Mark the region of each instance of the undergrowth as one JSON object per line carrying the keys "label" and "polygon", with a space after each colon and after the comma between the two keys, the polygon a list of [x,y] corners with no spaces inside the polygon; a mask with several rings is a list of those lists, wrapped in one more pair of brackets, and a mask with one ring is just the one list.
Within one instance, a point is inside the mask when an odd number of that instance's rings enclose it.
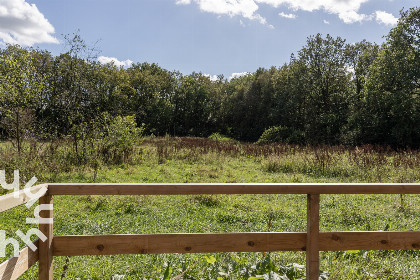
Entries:
{"label": "undergrowth", "polygon": [[[240,143],[224,139],[154,137],[143,138],[140,144],[133,146],[128,156],[116,164],[100,157],[96,157],[97,167],[91,165],[90,160],[80,161],[74,151],[71,139],[48,142],[26,142],[20,157],[9,143],[0,143],[1,169],[5,169],[9,177],[15,169],[20,169],[22,184],[35,175],[40,182],[107,182],[111,183],[130,182],[280,182],[420,182],[420,152],[415,150],[395,151],[388,148],[368,146],[356,147],[312,147],[276,144],[263,145]],[[191,232],[306,232],[306,197],[301,195],[197,195],[190,196],[57,196],[54,201],[54,235],[133,234]],[[61,257],[55,257],[54,279],[300,279],[304,279],[305,254],[301,252],[284,252],[266,253],[253,253],[183,254]],[[420,197],[416,195],[322,195],[320,231],[371,231],[384,230],[401,231],[420,230]],[[419,251],[347,251],[343,252],[320,252],[323,278],[334,279],[420,279]],[[24,224],[24,218],[33,216],[33,212],[22,206],[0,214],[0,229],[5,230],[8,237],[16,237],[14,233],[18,228],[25,232],[32,226]],[[36,266],[26,273],[21,279],[36,279]]]}

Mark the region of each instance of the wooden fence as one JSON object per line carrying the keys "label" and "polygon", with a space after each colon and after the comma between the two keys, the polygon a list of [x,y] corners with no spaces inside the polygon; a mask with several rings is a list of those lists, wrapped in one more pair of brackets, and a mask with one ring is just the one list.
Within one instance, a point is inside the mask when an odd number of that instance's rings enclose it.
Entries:
{"label": "wooden fence", "polygon": [[[301,251],[306,251],[306,271],[307,279],[318,279],[319,271],[319,251],[370,250],[420,250],[420,231],[398,232],[319,232],[319,217],[320,195],[327,194],[420,194],[420,184],[46,184],[32,188],[33,193],[45,187],[46,192],[39,200],[39,204],[53,204],[53,196],[58,195],[185,195],[208,194],[307,194],[307,232],[298,233],[278,232],[222,233],[206,233],[186,234],[182,233],[164,234],[116,235],[74,236],[53,236],[53,225],[39,225],[39,230],[49,238],[45,242],[37,241],[36,245],[38,249],[35,253],[28,248],[23,249],[18,257],[10,259],[0,265],[0,280],[15,280],[37,262],[39,262],[39,280],[53,280],[53,256],[60,256],[139,254],[238,252]],[[21,190],[18,199],[11,194],[0,197],[0,213],[25,203],[31,199]],[[40,212],[40,218],[53,218],[53,210],[45,210]]]}

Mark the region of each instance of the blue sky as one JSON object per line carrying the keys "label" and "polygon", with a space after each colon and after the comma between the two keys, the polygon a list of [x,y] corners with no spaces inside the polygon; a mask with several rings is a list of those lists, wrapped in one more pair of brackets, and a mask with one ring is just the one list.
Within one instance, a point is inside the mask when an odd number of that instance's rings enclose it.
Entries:
{"label": "blue sky", "polygon": [[97,46],[101,51],[100,55],[102,63],[115,59],[115,64],[122,65],[132,62],[154,62],[169,70],[178,70],[185,74],[189,74],[194,71],[212,75],[223,74],[228,78],[234,73],[253,72],[260,67],[280,66],[288,61],[291,53],[295,53],[304,45],[308,36],[319,33],[344,37],[349,43],[365,40],[382,44],[383,38],[395,24],[401,9],[413,7],[419,2],[411,0],[239,0],[33,0],[0,0],[0,44],[15,43],[47,49],[56,55],[65,50],[63,34],[71,34],[80,29],[80,35],[89,45],[100,40]]}

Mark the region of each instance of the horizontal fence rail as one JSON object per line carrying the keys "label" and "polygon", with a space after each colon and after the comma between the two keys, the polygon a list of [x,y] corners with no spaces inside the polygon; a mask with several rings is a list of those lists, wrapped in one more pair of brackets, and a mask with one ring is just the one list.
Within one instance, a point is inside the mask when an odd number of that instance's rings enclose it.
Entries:
{"label": "horizontal fence rail", "polygon": [[[306,233],[261,232],[251,233],[227,233],[155,234],[133,235],[106,235],[84,236],[54,236],[54,256],[106,255],[129,254],[151,254],[174,253],[206,253],[229,252],[263,252],[286,251],[306,251]],[[319,232],[319,251],[371,250],[409,250],[420,249],[420,232]]]}
{"label": "horizontal fence rail", "polygon": [[200,184],[195,183],[181,184],[165,184],[157,183],[155,184],[48,184],[49,195],[180,195],[203,194],[420,194],[420,184],[347,184],[341,183],[319,184],[256,184],[252,183],[216,184],[208,184],[204,183]]}
{"label": "horizontal fence rail", "polygon": [[[307,194],[307,232],[252,232],[230,233],[181,233],[159,234],[72,236],[54,236],[52,225],[40,225],[39,229],[48,238],[45,242],[37,241],[36,245],[39,250],[35,252],[27,248],[23,249],[19,257],[12,258],[0,265],[0,280],[15,280],[34,264],[39,261],[39,280],[53,280],[53,256],[107,255],[134,254],[189,253],[238,252],[306,251],[306,275],[309,280],[318,279],[319,271],[319,251],[370,250],[420,250],[420,231],[394,232],[361,232],[319,232],[319,221],[320,194],[420,194],[420,184],[405,183],[391,184],[350,183],[292,184],[200,184],[196,183],[188,184],[96,184],[62,183],[60,184],[45,184],[31,188],[31,193],[36,193],[42,189],[40,204],[53,204],[53,196],[58,195],[187,195],[210,194]],[[0,213],[26,203],[31,199],[25,191],[20,191],[17,198],[12,194],[0,196]],[[53,218],[53,210],[45,210],[40,213],[41,218]]]}
{"label": "horizontal fence rail", "polygon": [[[8,260],[0,265],[0,279],[3,280],[16,279],[22,275],[30,268],[37,263],[39,259],[39,255],[37,251],[33,251],[27,247],[21,250],[18,257],[13,257]],[[39,240],[33,243],[37,248],[39,245]]]}
{"label": "horizontal fence rail", "polygon": [[38,192],[40,196],[44,196],[46,193],[48,189],[47,185],[43,184],[44,185],[38,185],[34,187],[30,188],[25,191],[26,190],[20,190],[17,194],[13,193],[7,194],[0,197],[0,213],[21,205],[25,204],[31,200],[31,196],[28,196],[28,191],[32,194],[38,194]]}

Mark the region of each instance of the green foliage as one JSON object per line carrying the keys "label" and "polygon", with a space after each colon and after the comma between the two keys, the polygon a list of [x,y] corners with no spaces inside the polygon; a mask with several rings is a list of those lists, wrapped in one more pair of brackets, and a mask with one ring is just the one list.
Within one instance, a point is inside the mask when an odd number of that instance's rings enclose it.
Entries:
{"label": "green foliage", "polygon": [[[283,143],[336,144],[382,144],[397,147],[420,147],[419,83],[419,7],[402,12],[398,25],[388,34],[386,43],[380,47],[364,41],[350,46],[342,39],[318,35],[309,37],[305,46],[282,67],[258,70],[254,73],[227,81],[221,77],[213,83],[206,75],[196,73],[186,76],[166,70],[155,64],[139,63],[126,69],[94,62],[86,45],[77,34],[68,41],[69,51],[56,57],[46,52],[9,46],[0,53],[0,110],[1,134],[14,140],[15,150],[10,142],[0,143],[0,167],[9,173],[18,168],[25,182],[35,175],[42,182],[332,182],[420,182],[420,152],[414,149],[395,151],[389,147],[366,145],[352,148],[340,146],[297,146]],[[59,235],[194,232],[305,231],[305,200],[302,196],[282,195],[204,196],[182,197],[56,197],[55,202],[55,233]],[[69,279],[109,279],[117,275],[126,279],[167,279],[178,277],[185,279],[303,279],[304,254],[292,252],[271,253],[242,253],[203,255],[156,255],[88,257],[56,258],[55,279],[63,274]],[[325,195],[321,204],[321,231],[376,230],[416,230],[419,223],[419,197],[415,195],[398,196],[390,195]],[[372,251],[321,252],[322,280],[330,276],[334,279],[417,279],[419,252],[414,251]],[[0,228],[12,232],[29,228],[21,221],[32,214],[26,208],[1,213]],[[194,138],[150,137],[143,141],[142,134],[203,136],[211,138]],[[261,140],[265,145],[243,144],[225,139],[222,135],[248,141]],[[34,279],[36,274],[34,266],[22,279]],[[43,141],[32,141],[35,136]]]}
{"label": "green foliage", "polygon": [[352,89],[350,81],[350,74],[346,71],[345,40],[339,37],[335,38],[328,35],[324,39],[319,33],[315,36],[309,37],[306,44],[299,52],[299,62],[303,69],[301,78],[306,80],[304,87],[300,89],[295,89],[302,91],[304,95],[304,105],[302,108],[303,126],[307,142],[314,144],[318,143],[333,144],[339,143],[339,140],[342,128],[346,123],[349,116],[349,102],[352,95]]}
{"label": "green foliage", "polygon": [[0,51],[0,82],[2,86],[0,88],[0,119],[2,127],[7,131],[9,137],[15,140],[18,152],[20,153],[22,148],[22,141],[34,133],[33,127],[34,119],[33,113],[41,104],[41,95],[45,86],[45,77],[36,66],[36,51],[22,48],[16,45],[8,45],[6,49]]}
{"label": "green foliage", "polygon": [[73,139],[73,152],[71,156],[76,163],[89,163],[93,168],[97,169],[102,162],[106,164],[119,164],[131,161],[136,146],[140,143],[144,128],[138,127],[134,116],[121,116],[111,117],[106,113],[95,120],[89,123],[83,122],[78,125],[73,125],[70,131]]}
{"label": "green foliage", "polygon": [[[68,159],[67,155],[73,153],[73,143],[62,140],[51,143],[24,143],[20,157],[9,143],[0,143],[0,169],[6,169],[8,174],[20,168],[23,180],[28,181],[34,174],[41,182],[99,182],[104,183],[135,182],[163,183],[168,182],[244,182],[290,183],[303,182],[420,182],[420,152],[415,150],[397,152],[386,148],[366,146],[356,148],[299,146],[274,144],[266,145],[244,144],[217,141],[206,138],[189,138],[156,137],[144,139],[136,148],[139,159],[118,165],[102,163],[95,177],[95,170],[88,164],[78,164]],[[198,195],[194,196],[57,196],[54,200],[54,231],[56,235],[150,234],[191,232],[304,232],[306,228],[306,195]],[[86,256],[66,258],[54,257],[54,278],[59,279],[65,270],[65,279],[111,279],[116,276],[126,279],[161,279],[168,274],[171,279],[179,276],[183,279],[248,279],[252,277],[267,279],[304,279],[305,254],[301,252],[274,252],[268,253],[169,254],[157,255]],[[320,211],[320,231],[373,231],[377,230],[404,231],[417,230],[420,218],[420,195],[405,195],[402,201],[399,195],[323,195]],[[331,279],[417,279],[419,250],[406,251],[370,251],[320,252],[324,280],[328,272]],[[23,224],[24,219],[33,215],[33,211],[23,206],[0,214],[0,228],[7,231],[9,237],[15,237],[14,232],[19,229],[25,232],[32,226]],[[165,164],[158,164],[158,144],[165,150]],[[38,268],[34,267],[21,279],[35,279]],[[267,173],[266,166],[268,161],[276,162],[278,169]]]}
{"label": "green foliage", "polygon": [[358,131],[359,142],[364,141],[374,143],[388,144],[401,147],[414,145],[420,141],[420,130],[418,125],[420,118],[420,105],[419,88],[420,72],[419,68],[420,62],[420,43],[418,39],[420,31],[420,8],[414,8],[401,13],[401,17],[396,27],[392,29],[387,37],[387,42],[383,45],[376,58],[371,65],[366,76],[366,84],[363,91],[364,101],[360,107],[357,121],[361,124]]}
{"label": "green foliage", "polygon": [[[398,25],[391,30],[382,46],[363,41],[348,45],[343,38],[317,34],[308,38],[306,43],[283,67],[259,68],[254,72],[228,81],[221,76],[214,82],[201,72],[184,75],[176,71],[169,71],[153,63],[136,63],[127,68],[117,67],[112,64],[103,65],[95,61],[96,50],[85,43],[78,33],[65,37],[67,51],[55,57],[43,50],[24,49],[17,46],[9,46],[0,53],[0,120],[1,124],[0,137],[14,139],[20,151],[22,140],[30,137],[44,140],[70,136],[76,153],[82,155],[84,147],[79,146],[84,140],[80,131],[90,131],[104,114],[110,117],[125,116],[134,116],[144,129],[144,134],[159,136],[169,135],[174,136],[208,137],[223,139],[217,134],[243,141],[254,142],[275,128],[279,131],[278,139],[272,140],[287,143],[360,145],[365,144],[382,144],[401,148],[410,147],[415,148],[420,146],[419,71],[420,58],[418,40],[419,26],[418,21],[419,7],[402,12]],[[280,132],[279,127],[287,128]]]}
{"label": "green foliage", "polygon": [[208,138],[213,140],[220,141],[234,141],[233,139],[221,134],[217,132],[216,133],[212,133]]}
{"label": "green foliage", "polygon": [[304,135],[302,132],[285,127],[281,126],[276,126],[266,129],[262,134],[257,142],[259,144],[277,143],[296,144],[303,144],[304,142]]}
{"label": "green foliage", "polygon": [[168,280],[172,279],[170,277],[172,273],[172,269],[171,268],[170,263],[168,263],[167,268],[165,271],[163,278],[163,280]]}
{"label": "green foliage", "polygon": [[195,196],[194,199],[196,201],[202,205],[209,207],[216,206],[217,206],[221,203],[219,199],[216,196],[212,195],[197,195],[199,196]]}
{"label": "green foliage", "polygon": [[105,134],[100,144],[100,152],[106,163],[122,163],[128,161],[136,145],[138,145],[144,129],[138,127],[134,116],[124,116],[126,117],[117,116],[110,121],[104,128]]}

